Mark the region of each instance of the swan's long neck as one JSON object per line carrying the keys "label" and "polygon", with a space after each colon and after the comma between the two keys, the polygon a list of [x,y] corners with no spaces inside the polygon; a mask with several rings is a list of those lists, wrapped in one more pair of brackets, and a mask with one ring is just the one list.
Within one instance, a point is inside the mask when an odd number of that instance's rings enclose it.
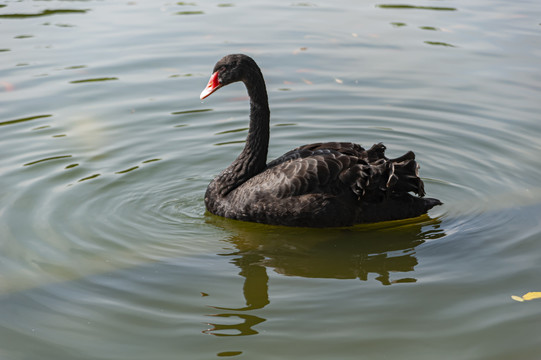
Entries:
{"label": "swan's long neck", "polygon": [[250,100],[250,117],[249,130],[244,148],[235,161],[221,174],[217,180],[221,183],[221,187],[220,191],[221,195],[225,195],[246,181],[264,170],[266,166],[269,138],[269,132],[270,110],[269,110],[267,93],[264,80],[259,68],[251,68],[247,73],[243,81],[247,89]]}

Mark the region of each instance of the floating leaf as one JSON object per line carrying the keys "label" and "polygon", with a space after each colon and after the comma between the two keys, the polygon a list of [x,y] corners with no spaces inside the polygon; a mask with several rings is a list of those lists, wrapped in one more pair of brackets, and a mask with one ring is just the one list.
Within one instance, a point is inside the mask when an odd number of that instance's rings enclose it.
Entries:
{"label": "floating leaf", "polygon": [[511,298],[516,301],[522,302],[541,298],[541,292],[529,292],[527,293],[521,297],[520,296],[512,295]]}
{"label": "floating leaf", "polygon": [[525,300],[531,300],[541,298],[541,292],[529,292],[522,296],[522,298]]}

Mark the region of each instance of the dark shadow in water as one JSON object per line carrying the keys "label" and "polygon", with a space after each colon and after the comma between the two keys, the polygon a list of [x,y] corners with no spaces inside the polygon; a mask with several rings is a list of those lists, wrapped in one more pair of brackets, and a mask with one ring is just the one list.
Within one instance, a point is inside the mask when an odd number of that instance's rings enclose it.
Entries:
{"label": "dark shadow in water", "polygon": [[243,293],[245,305],[239,308],[213,307],[227,312],[210,316],[242,319],[241,323],[224,325],[210,323],[213,327],[204,333],[220,336],[254,335],[258,332],[251,327],[266,320],[244,312],[261,309],[270,303],[269,294],[267,269],[271,269],[280,274],[310,278],[358,279],[365,282],[373,275],[374,279],[383,285],[416,282],[412,274],[396,275],[402,273],[411,273],[418,263],[415,253],[415,247],[430,239],[440,238],[445,235],[438,219],[431,219],[427,216],[407,221],[391,222],[340,229],[314,229],[278,227],[230,220],[208,214],[206,221],[232,234],[225,239],[229,251],[220,255],[232,258],[231,263],[240,269],[239,275],[244,278]]}
{"label": "dark shadow in water", "polygon": [[202,332],[206,334],[211,334],[217,336],[238,336],[255,335],[260,333],[252,328],[252,327],[257,325],[265,321],[266,319],[256,316],[248,314],[240,314],[222,313],[224,314],[209,315],[219,318],[238,318],[244,321],[239,323],[229,324],[224,324],[208,323],[213,327]]}
{"label": "dark shadow in water", "polygon": [[204,333],[219,336],[232,336],[255,335],[259,333],[251,327],[267,320],[257,316],[248,314],[241,312],[252,310],[261,309],[270,303],[268,295],[268,277],[265,266],[261,265],[264,257],[260,255],[247,253],[239,257],[234,258],[231,262],[241,269],[239,275],[244,276],[243,293],[246,306],[239,308],[213,307],[218,310],[222,310],[233,311],[233,313],[223,313],[212,315],[208,315],[220,318],[229,318],[227,319],[237,318],[243,321],[238,323],[223,325],[225,324],[209,323],[213,328],[204,331]]}

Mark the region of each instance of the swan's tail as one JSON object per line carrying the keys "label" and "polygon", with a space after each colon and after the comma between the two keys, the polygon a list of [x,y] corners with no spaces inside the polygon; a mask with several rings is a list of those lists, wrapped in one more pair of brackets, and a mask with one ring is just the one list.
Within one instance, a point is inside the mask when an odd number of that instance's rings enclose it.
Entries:
{"label": "swan's tail", "polygon": [[[386,147],[380,143],[374,145],[366,151],[366,157],[367,163],[361,165],[357,180],[354,186],[354,190],[363,200],[368,201],[379,202],[386,198],[400,198],[410,193],[416,194],[420,197],[425,196],[424,184],[419,175],[419,166],[415,160],[415,154],[410,151],[400,157],[393,159],[388,159],[385,155]],[[426,204],[427,210],[442,203],[438,200],[432,199],[423,199]]]}
{"label": "swan's tail", "polygon": [[[438,200],[433,198],[424,198],[425,193],[423,181],[419,177],[418,171],[419,167],[415,160],[414,152],[409,152],[398,158],[390,159],[385,157],[385,146],[381,144],[376,144],[366,152],[356,167],[351,168],[348,172],[351,189],[357,194],[361,210],[358,216],[357,222],[370,222],[401,219],[420,216],[435,206],[443,204]],[[411,193],[418,195],[414,197]]]}
{"label": "swan's tail", "polygon": [[410,151],[399,158],[388,160],[389,176],[387,184],[387,188],[392,192],[397,193],[412,192],[421,197],[425,196],[424,184],[419,175],[419,166],[415,159],[415,154]]}

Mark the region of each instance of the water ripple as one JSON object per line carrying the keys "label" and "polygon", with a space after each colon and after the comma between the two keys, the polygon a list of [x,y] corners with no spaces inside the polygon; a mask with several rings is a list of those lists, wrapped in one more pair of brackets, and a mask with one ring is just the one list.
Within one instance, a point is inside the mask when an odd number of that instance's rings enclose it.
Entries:
{"label": "water ripple", "polygon": [[46,118],[53,116],[54,115],[47,114],[45,115],[38,115],[22,118],[16,119],[0,122],[0,126],[16,124],[23,122],[32,121],[37,119]]}
{"label": "water ripple", "polygon": [[19,19],[24,19],[28,18],[48,16],[60,14],[70,14],[85,13],[90,10],[76,9],[55,9],[51,10],[47,9],[42,11],[38,13],[18,13],[4,14],[0,14],[0,18]]}
{"label": "water ripple", "polygon": [[35,161],[29,162],[23,165],[24,166],[28,166],[33,165],[47,161],[49,161],[61,159],[68,158],[72,157],[72,155],[58,155],[60,156],[55,156],[37,160]]}
{"label": "water ripple", "polygon": [[457,9],[452,7],[448,7],[428,6],[417,6],[413,5],[393,4],[380,4],[375,6],[379,7],[377,8],[388,9],[416,9],[425,10],[446,11],[456,11]]}
{"label": "water ripple", "polygon": [[87,83],[92,82],[102,82],[107,81],[118,80],[118,78],[116,77],[103,77],[99,78],[93,78],[77,80],[70,81],[71,84]]}

